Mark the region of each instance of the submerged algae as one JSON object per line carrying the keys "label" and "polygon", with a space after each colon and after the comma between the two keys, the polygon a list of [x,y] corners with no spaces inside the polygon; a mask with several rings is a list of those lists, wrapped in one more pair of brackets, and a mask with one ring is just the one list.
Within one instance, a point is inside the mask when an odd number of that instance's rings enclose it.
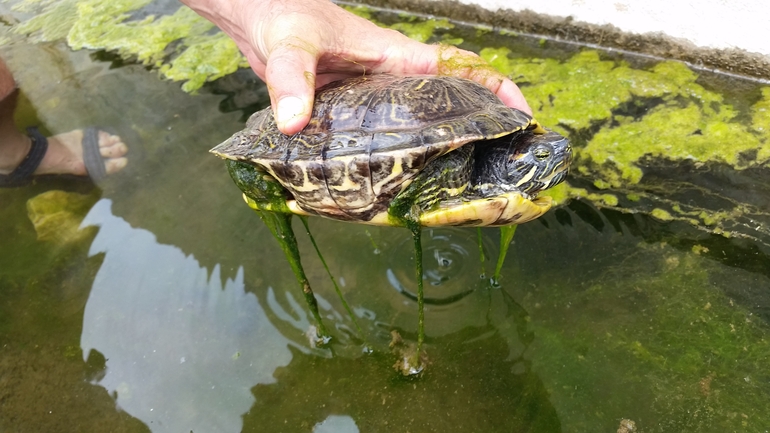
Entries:
{"label": "submerged algae", "polygon": [[[601,129],[581,152],[595,164],[610,160],[621,173],[605,171],[608,182],[616,188],[628,183],[639,183],[643,175],[642,169],[636,164],[645,157],[654,157],[675,160],[692,160],[698,162],[719,162],[727,164],[736,169],[740,169],[759,164],[765,164],[770,158],[770,146],[766,146],[767,137],[756,136],[749,127],[734,120],[738,114],[729,106],[725,105],[711,114],[694,104],[681,107],[677,102],[653,107],[640,121],[620,121],[618,126]],[[748,161],[741,156],[756,151],[756,159]]]}
{"label": "submerged algae", "polygon": [[[770,390],[765,364],[770,355],[770,330],[765,323],[730,298],[720,287],[736,280],[734,270],[720,265],[696,252],[678,251],[663,243],[639,245],[637,249],[595,278],[585,280],[579,290],[553,283],[554,276],[545,275],[522,300],[523,307],[533,315],[527,326],[536,336],[530,354],[536,372],[543,378],[562,422],[575,431],[607,431],[620,417],[631,417],[646,432],[695,431],[759,431],[770,422],[765,408]],[[644,408],[637,405],[641,401],[649,402]],[[634,393],[622,393],[620,389],[630,389]],[[590,321],[578,316],[590,315]]]}
{"label": "submerged algae", "polygon": [[[680,62],[664,61],[647,70],[635,69],[622,61],[602,60],[597,51],[583,51],[564,62],[553,59],[514,58],[508,48],[484,48],[480,54],[496,68],[518,82],[540,121],[575,132],[600,127],[578,151],[578,167],[586,174],[598,175],[612,187],[639,183],[644,175],[639,163],[645,157],[725,163],[736,169],[765,164],[770,158],[770,111],[770,87],[762,90],[763,98],[753,106],[753,121],[750,125],[740,120],[740,114],[717,93],[706,89],[697,83],[698,75]],[[750,162],[741,156],[756,150],[756,158]]]}
{"label": "submerged algae", "polygon": [[[70,47],[77,50],[83,48],[112,51],[124,58],[137,61],[159,69],[162,76],[175,81],[184,81],[183,90],[190,92],[200,89],[205,83],[235,72],[239,68],[248,68],[248,63],[233,41],[223,33],[216,31],[214,25],[183,5],[169,15],[151,14],[141,19],[132,19],[132,15],[143,15],[143,9],[151,4],[152,0],[120,0],[105,2],[98,0],[64,0],[59,2],[31,0],[24,0],[13,6],[16,10],[34,14],[32,18],[12,26],[14,33],[27,35],[30,40],[49,41],[65,39]],[[425,43],[435,36],[437,30],[450,30],[455,26],[446,19],[429,18],[425,19],[403,15],[401,21],[390,24],[385,24],[374,19],[369,8],[362,6],[343,6],[348,10],[381,26],[399,31],[411,38]],[[441,38],[442,43],[455,45],[463,40],[444,33]],[[9,37],[3,37],[1,41],[10,42]]]}
{"label": "submerged algae", "polygon": [[57,190],[51,190],[40,194],[28,200],[27,205],[28,216],[36,231],[38,240],[53,243],[60,246],[76,243],[92,235],[93,230],[80,229],[81,222],[90,208],[96,200],[95,196]]}
{"label": "submerged algae", "polygon": [[138,13],[151,2],[147,0],[124,0],[105,2],[97,0],[66,0],[59,2],[39,2],[27,0],[16,5],[16,9],[39,9],[38,13],[27,21],[17,24],[13,29],[18,33],[29,35],[34,39],[49,41],[66,38],[68,45],[74,49],[86,48],[113,51],[122,57],[136,60],[144,64],[158,68],[166,78],[186,81],[184,87],[185,91],[195,91],[208,81],[230,74],[247,64],[234,42],[221,32],[212,32],[215,26],[185,6],[180,7],[170,15],[151,15],[139,20],[131,19],[132,14]]}
{"label": "submerged algae", "polygon": [[762,99],[752,106],[752,123],[753,127],[757,132],[765,134],[770,134],[770,87],[765,87],[761,89]]}
{"label": "submerged algae", "polygon": [[[430,41],[435,35],[437,30],[452,30],[455,26],[448,19],[444,18],[424,17],[420,17],[410,14],[398,13],[398,20],[390,25],[376,19],[372,9],[366,6],[360,5],[340,5],[345,9],[354,14],[360,17],[368,20],[381,27],[388,28],[399,31],[412,39],[425,43]],[[455,45],[462,43],[462,39],[453,37],[446,33],[440,36],[443,43]]]}
{"label": "submerged algae", "polygon": [[290,266],[309,309],[317,324],[306,331],[311,346],[315,347],[328,343],[331,338],[329,333],[324,324],[320,314],[317,301],[303,267],[296,237],[291,224],[293,215],[289,210],[285,202],[285,189],[273,178],[258,170],[252,165],[239,161],[227,160],[225,163],[233,181],[243,192],[248,205],[257,213],[259,217],[268,228],[283,252]]}
{"label": "submerged algae", "polygon": [[605,193],[593,193],[588,191],[587,189],[574,187],[565,181],[558,185],[547,190],[547,195],[551,197],[555,206],[566,204],[570,199],[587,199],[593,202],[613,207],[619,204],[618,198],[615,194]]}
{"label": "submerged algae", "polygon": [[400,31],[410,38],[424,43],[429,41],[437,29],[450,30],[455,26],[446,19],[436,19],[432,18],[427,20],[421,21],[416,17],[412,15],[402,16],[403,21],[393,24],[389,28]]}
{"label": "submerged algae", "polygon": [[[600,194],[566,185],[548,192],[560,202],[579,197],[601,206],[610,206],[627,213],[648,213],[668,221],[683,221],[705,231],[725,236],[740,236],[770,245],[770,232],[763,221],[770,221],[770,216],[761,205],[755,205],[740,187],[758,174],[752,174],[744,181],[725,171],[765,170],[770,160],[770,87],[755,86],[758,99],[739,108],[727,102],[726,96],[701,84],[701,76],[680,62],[663,61],[637,69],[623,60],[603,59],[597,51],[585,50],[565,59],[516,57],[508,48],[483,48],[479,54],[518,83],[540,121],[570,136],[576,149],[571,184],[584,186],[587,182],[605,193]],[[655,168],[656,177],[648,181],[644,176]],[[714,188],[716,178],[725,183],[723,187]]]}
{"label": "submerged algae", "polygon": [[[520,84],[538,119],[562,133],[600,128],[578,152],[577,169],[599,178],[597,182],[616,187],[640,182],[643,175],[639,160],[648,156],[661,157],[671,160],[721,161],[738,169],[766,163],[770,158],[770,90],[763,90],[763,98],[754,106],[750,125],[740,121],[740,113],[723,101],[723,97],[697,84],[698,75],[680,62],[661,62],[648,70],[636,69],[622,61],[602,60],[597,51],[585,50],[564,61],[548,58],[514,58],[509,48],[487,48],[480,50],[482,58]],[[16,32],[34,35],[43,41],[66,37],[70,47],[110,50],[158,68],[165,77],[175,80],[185,80],[184,90],[195,91],[207,81],[221,77],[248,65],[234,43],[221,32],[212,32],[214,26],[187,8],[182,6],[170,15],[132,20],[130,16],[149,4],[149,0],[124,0],[106,3],[96,0],[68,0],[60,2],[44,2],[25,0],[16,5],[16,9],[39,10],[36,16],[15,26]],[[381,26],[398,30],[417,40],[427,41],[435,36],[437,29],[449,30],[455,25],[444,19],[399,16],[401,21],[389,24],[375,20],[371,9],[363,6],[345,6],[348,10]],[[440,64],[440,73],[453,73],[459,68],[472,68],[480,72],[489,66],[477,61],[472,64],[458,58],[452,50],[443,49]],[[645,113],[635,117],[624,114],[630,106]],[[749,163],[741,156],[756,150],[756,159]],[[460,42],[445,33],[441,36],[447,41]],[[172,48],[178,42],[181,48]]]}
{"label": "submerged algae", "polygon": [[[200,89],[204,83],[234,73],[237,69],[248,67],[248,63],[233,41],[223,33],[215,30],[215,26],[185,6],[181,6],[171,14],[149,15],[141,19],[132,19],[132,15],[143,15],[143,9],[151,4],[152,0],[120,0],[105,2],[98,0],[73,0],[53,1],[23,0],[14,6],[15,10],[33,14],[32,18],[12,26],[14,33],[27,35],[30,40],[49,41],[65,39],[70,47],[77,50],[85,48],[111,51],[126,59],[131,59],[159,69],[162,76],[175,81],[184,81],[183,90],[190,92]],[[349,11],[372,21],[378,25],[400,31],[409,37],[424,42],[432,38],[437,29],[447,30],[455,26],[446,19],[420,19],[405,16],[403,21],[387,25],[373,19],[369,8],[345,6]],[[444,37],[442,42],[453,44],[462,43],[461,39]],[[8,44],[12,39],[6,35],[1,40]]]}

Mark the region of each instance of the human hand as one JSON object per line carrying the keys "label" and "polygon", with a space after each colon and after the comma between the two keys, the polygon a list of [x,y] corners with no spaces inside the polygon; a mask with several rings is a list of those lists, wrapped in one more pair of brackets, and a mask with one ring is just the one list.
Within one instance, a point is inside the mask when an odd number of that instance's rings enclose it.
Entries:
{"label": "human hand", "polygon": [[413,40],[396,31],[382,28],[339,7],[328,0],[181,0],[186,4],[217,25],[234,40],[258,76],[266,82],[279,129],[289,135],[299,132],[307,125],[312,111],[315,89],[333,81],[366,73],[373,73],[451,75],[471,79],[489,87],[506,105],[532,113],[518,87],[509,79],[492,68],[477,55],[454,47],[424,44]]}

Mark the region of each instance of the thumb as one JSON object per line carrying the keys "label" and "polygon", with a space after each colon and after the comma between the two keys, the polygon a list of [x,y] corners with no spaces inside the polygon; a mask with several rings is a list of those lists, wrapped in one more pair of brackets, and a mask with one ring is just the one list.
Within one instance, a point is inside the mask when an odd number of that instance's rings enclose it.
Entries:
{"label": "thumb", "polygon": [[280,131],[288,135],[292,135],[302,130],[307,124],[310,118],[313,106],[317,60],[317,50],[308,49],[308,43],[286,39],[279,42],[269,55],[266,66],[265,77],[277,125]]}

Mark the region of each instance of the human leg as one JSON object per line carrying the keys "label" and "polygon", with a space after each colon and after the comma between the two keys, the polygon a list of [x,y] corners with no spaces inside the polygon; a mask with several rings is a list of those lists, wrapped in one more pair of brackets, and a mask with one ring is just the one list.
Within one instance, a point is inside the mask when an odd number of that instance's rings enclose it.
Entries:
{"label": "human leg", "polygon": [[[40,147],[40,139],[36,140],[18,130],[13,117],[19,93],[12,75],[4,62],[0,58],[0,187],[6,177],[25,164],[32,171],[31,175],[56,174],[65,174],[85,176],[90,174],[84,159],[88,159],[87,150],[89,146],[95,147],[94,154],[98,154],[103,161],[105,174],[115,173],[125,167],[128,161],[125,155],[128,149],[119,136],[102,131],[89,132],[88,130],[78,129],[48,137],[39,137],[48,144],[46,149],[33,149],[33,143]],[[35,156],[34,150],[45,152],[41,159],[31,161],[29,157]],[[5,186],[13,186],[18,183],[14,182]]]}

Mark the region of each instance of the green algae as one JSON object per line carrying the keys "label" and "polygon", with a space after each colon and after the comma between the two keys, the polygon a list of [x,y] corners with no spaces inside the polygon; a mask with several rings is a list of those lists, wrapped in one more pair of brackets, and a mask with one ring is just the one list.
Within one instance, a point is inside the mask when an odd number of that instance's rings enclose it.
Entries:
{"label": "green algae", "polygon": [[579,188],[571,186],[568,181],[566,181],[545,191],[544,195],[550,196],[555,206],[566,204],[570,199],[586,199],[601,205],[613,207],[619,204],[618,198],[615,194],[607,193],[593,193],[584,188]]}
{"label": "green algae", "polygon": [[439,45],[437,71],[439,75],[463,76],[481,82],[488,82],[492,80],[501,81],[499,76],[500,72],[492,65],[483,58],[472,54],[463,52],[451,45],[443,43]]}
{"label": "green algae", "polygon": [[500,227],[500,250],[492,280],[492,285],[498,286],[500,281],[502,268],[510,246],[518,226],[516,225],[506,226]]}
{"label": "green algae", "polygon": [[698,77],[683,64],[675,62],[663,62],[649,71],[631,68],[627,63],[610,60],[601,60],[598,51],[584,50],[564,62],[548,58],[513,58],[508,48],[483,48],[479,54],[498,70],[507,75],[522,86],[522,91],[541,122],[548,125],[560,125],[575,130],[586,128],[598,122],[604,122],[612,118],[613,111],[635,98],[650,98],[659,97],[669,100],[684,96],[692,97],[705,105],[722,100],[717,94],[707,91],[694,82]]}
{"label": "green algae", "polygon": [[770,87],[765,87],[761,89],[762,97],[752,108],[752,126],[757,132],[765,134],[770,134]]}
{"label": "green algae", "polygon": [[752,150],[758,150],[757,162],[765,163],[770,155],[770,148],[763,146],[763,142],[744,125],[734,121],[736,114],[729,106],[725,106],[716,113],[709,114],[694,104],[682,107],[675,103],[654,107],[639,121],[625,122],[616,127],[601,129],[582,151],[582,156],[590,158],[592,162],[612,161],[619,172],[605,170],[606,179],[612,186],[619,187],[627,183],[639,183],[643,175],[642,169],[636,164],[644,157],[654,157],[675,160],[684,160],[688,159],[700,162],[721,162],[738,169],[748,167],[740,155]]}
{"label": "green algae", "polygon": [[336,293],[348,315],[355,327],[358,334],[364,342],[364,352],[368,354],[372,350],[370,345],[367,341],[362,329],[359,324],[353,311],[346,300],[340,288],[320,250],[316,241],[310,230],[308,222],[306,217],[300,217],[300,220],[310,241],[320,260],[322,265],[330,279]]}
{"label": "green algae", "polygon": [[[430,17],[425,18],[403,13],[397,15],[398,21],[391,24],[384,23],[376,18],[373,10],[367,6],[361,5],[341,5],[344,9],[381,27],[399,31],[408,37],[417,41],[425,43],[431,40],[436,34],[438,30],[445,31],[453,29],[456,26],[447,19]],[[440,42],[451,45],[458,45],[462,43],[464,39],[455,37],[447,33],[442,33]]]}
{"label": "green algae", "polygon": [[[727,237],[738,236],[758,241],[769,236],[763,225],[754,223],[756,219],[770,217],[766,211],[752,204],[731,198],[731,191],[718,191],[686,183],[667,182],[665,187],[646,184],[645,174],[650,166],[666,164],[677,172],[727,166],[733,170],[767,167],[770,157],[770,87],[758,87],[756,100],[739,108],[728,102],[723,94],[704,87],[698,74],[680,62],[663,61],[639,69],[621,60],[602,58],[598,51],[583,50],[565,59],[519,57],[506,47],[496,48],[487,47],[479,52],[485,60],[518,83],[539,121],[572,138],[575,156],[572,168],[573,176],[587,181],[604,194],[564,186],[548,192],[559,204],[574,198],[589,200],[600,207],[612,207],[626,213],[647,213],[660,220],[685,222],[700,230]],[[694,201],[681,202],[679,197],[688,191],[729,203],[729,208],[708,208],[708,204]],[[677,169],[678,163],[690,168]]]}
{"label": "green algae", "polygon": [[39,41],[53,41],[66,38],[67,35],[77,19],[77,6],[74,0],[64,0],[60,1],[48,1],[44,2],[36,1],[32,1],[22,2],[14,6],[14,9],[22,12],[33,13],[36,9],[43,8],[42,11],[25,22],[20,23],[14,26],[14,31],[18,34],[31,35],[30,40],[34,42]]}
{"label": "green algae", "polygon": [[[699,230],[726,237],[740,237],[762,242],[757,237],[724,228],[727,223],[740,220],[744,215],[755,215],[762,212],[753,206],[737,203],[734,208],[727,210],[710,210],[691,203],[687,205],[670,200],[660,198],[651,193],[643,191],[624,193],[628,203],[621,203],[622,190],[613,189],[606,193],[596,193],[584,188],[573,187],[567,181],[547,191],[547,195],[551,196],[555,206],[566,204],[572,199],[587,200],[599,207],[607,207],[625,213],[633,214],[638,213],[647,213],[658,220],[668,222],[684,222]],[[642,206],[633,207],[643,201],[646,203]]]}
{"label": "green algae", "polygon": [[[483,75],[485,68],[499,70],[518,82],[540,121],[564,133],[602,126],[579,152],[576,169],[595,178],[595,187],[602,189],[640,182],[644,174],[639,161],[649,156],[674,160],[719,161],[738,168],[765,163],[770,157],[767,141],[770,128],[770,91],[763,90],[761,100],[752,107],[751,124],[740,122],[740,115],[717,94],[696,83],[698,75],[679,62],[662,62],[647,70],[633,68],[625,62],[601,59],[598,51],[586,50],[563,62],[555,59],[514,57],[509,49],[486,47],[479,53],[492,67],[475,59],[470,63],[445,49],[440,62],[440,73],[447,74],[470,68]],[[170,15],[130,20],[130,14],[147,6],[149,0],[124,0],[112,2],[93,0],[39,1],[29,0],[16,4],[15,9],[38,12],[30,19],[15,26],[15,30],[41,40],[66,39],[72,48],[106,49],[158,68],[164,77],[185,82],[183,89],[194,92],[206,82],[226,75],[248,65],[234,43],[221,32],[212,32],[213,25],[184,6]],[[376,20],[372,9],[364,6],[344,6],[348,10],[381,26],[398,30],[419,41],[428,41],[440,30],[451,30],[454,26],[449,20],[400,15],[399,21],[388,25]],[[651,100],[657,101],[644,116],[635,119],[617,112],[626,105],[642,107]],[[748,151],[757,151],[756,161],[748,163],[741,157]],[[443,40],[454,44],[462,41],[444,32]],[[724,151],[728,142],[734,151]]]}
{"label": "green algae", "polygon": [[553,205],[556,206],[566,203],[571,198],[570,191],[571,193],[571,188],[568,181],[565,181],[553,187],[548,189],[547,193],[540,194],[545,195],[552,197]]}
{"label": "green algae", "polygon": [[[621,61],[602,60],[597,51],[582,51],[564,62],[554,59],[513,58],[508,48],[484,48],[480,54],[493,66],[517,81],[539,120],[564,132],[584,130],[601,124],[600,130],[578,152],[578,171],[599,177],[594,184],[601,189],[639,183],[644,175],[639,163],[645,157],[725,163],[737,169],[764,164],[770,159],[770,147],[768,143],[770,119],[770,90],[762,89],[762,99],[752,107],[752,124],[740,121],[740,114],[717,93],[706,89],[697,83],[698,75],[683,64],[671,61],[661,62],[648,70],[636,69]],[[642,108],[646,112],[638,118],[618,113],[628,106]],[[741,156],[756,150],[756,159],[748,162]]]}
{"label": "green algae", "polygon": [[707,247],[700,245],[696,244],[690,249],[693,253],[698,255],[708,253],[709,249]]}
{"label": "green algae", "polygon": [[234,42],[220,32],[211,33],[215,26],[186,7],[179,7],[173,14],[156,17],[151,15],[139,20],[130,20],[131,14],[150,4],[150,0],[119,0],[107,2],[96,0],[66,0],[58,2],[39,2],[28,0],[16,6],[20,9],[38,8],[39,12],[30,19],[15,26],[14,30],[18,33],[29,35],[33,40],[52,41],[64,38],[72,49],[92,49],[112,51],[126,59],[133,59],[144,64],[158,68],[163,76],[169,79],[185,81],[184,89],[191,92],[200,88],[204,83],[232,73],[247,64]]}
{"label": "green algae", "polygon": [[403,364],[405,368],[401,369],[403,375],[412,375],[421,373],[425,365],[422,354],[423,346],[425,338],[425,323],[424,290],[423,255],[421,238],[422,230],[418,225],[410,224],[409,226],[412,233],[414,249],[415,274],[415,278],[417,282],[418,322],[418,334],[416,347],[414,353],[409,356],[403,358]]}
{"label": "green algae", "polygon": [[34,227],[39,241],[49,242],[61,246],[70,244],[74,245],[94,234],[92,229],[80,230],[80,224],[88,211],[96,200],[95,196],[57,190],[50,190],[31,198],[27,202],[28,216]]}
{"label": "green algae", "polygon": [[[132,20],[130,16],[150,4],[152,0],[119,0],[107,2],[96,0],[66,0],[58,1],[24,0],[14,6],[15,10],[33,14],[31,18],[12,27],[16,34],[26,35],[28,40],[41,42],[65,39],[72,49],[90,49],[111,51],[126,59],[133,60],[158,69],[164,78],[184,82],[183,89],[189,92],[194,92],[207,82],[230,74],[241,68],[248,67],[248,63],[233,41],[223,33],[214,30],[215,26],[186,7],[180,6],[173,14],[157,16],[151,15],[139,20]],[[402,16],[402,21],[387,25],[374,19],[371,10],[364,6],[343,6],[349,11],[371,21],[380,26],[400,31],[409,37],[425,43],[435,36],[437,30],[450,30],[455,26],[446,19],[422,18],[411,16]],[[444,33],[441,39],[443,43],[454,45],[462,43],[462,39]],[[11,35],[0,38],[5,43],[11,43]]]}
{"label": "green algae", "polygon": [[[446,19],[440,19],[430,18],[426,20],[422,20],[415,16],[411,15],[401,16],[403,21],[387,26],[392,29],[400,31],[410,38],[424,43],[430,41],[437,29],[445,30],[449,30],[455,27]],[[457,39],[450,40],[456,43]]]}
{"label": "green algae", "polygon": [[180,55],[161,67],[160,72],[168,78],[177,81],[185,81],[181,89],[189,92],[193,92],[203,86],[206,81],[211,81],[227,75],[240,68],[248,67],[248,63],[231,39],[223,33],[218,33],[211,35],[205,35],[190,41],[190,45]]}
{"label": "green algae", "polygon": [[659,220],[666,221],[672,221],[674,218],[670,213],[663,209],[657,208],[655,208],[650,212],[651,216]]}

